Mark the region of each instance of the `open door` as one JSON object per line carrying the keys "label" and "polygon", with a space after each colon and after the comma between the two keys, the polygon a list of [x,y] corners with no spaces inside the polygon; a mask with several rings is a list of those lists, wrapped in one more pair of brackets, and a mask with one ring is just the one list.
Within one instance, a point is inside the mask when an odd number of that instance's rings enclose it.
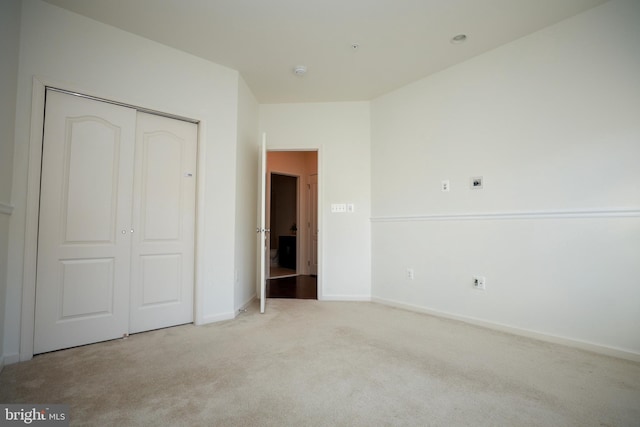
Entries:
{"label": "open door", "polygon": [[269,231],[266,227],[266,133],[263,132],[258,163],[259,197],[258,204],[259,208],[257,234],[258,241],[257,245],[258,249],[258,285],[260,300],[260,312],[265,313],[266,291],[266,269],[269,265],[266,263],[267,249],[267,234]]}

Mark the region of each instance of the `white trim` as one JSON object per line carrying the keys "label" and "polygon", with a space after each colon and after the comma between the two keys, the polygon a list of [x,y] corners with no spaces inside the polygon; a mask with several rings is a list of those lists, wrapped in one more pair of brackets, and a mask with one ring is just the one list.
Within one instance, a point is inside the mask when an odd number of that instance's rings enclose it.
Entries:
{"label": "white trim", "polygon": [[636,362],[640,362],[640,353],[636,353],[628,350],[606,346],[594,343],[540,332],[514,327],[507,325],[466,316],[459,315],[405,303],[389,299],[373,297],[372,302],[407,310],[426,314],[438,317],[450,319],[490,329],[547,342],[558,344],[609,356],[615,357]]}
{"label": "white trim", "polygon": [[323,206],[324,194],[324,153],[325,147],[323,143],[316,146],[300,148],[295,146],[289,147],[270,146],[267,143],[267,151],[313,152],[317,152],[318,197],[318,202],[317,206],[318,214],[318,229],[319,229],[317,246],[318,256],[318,264],[319,268],[317,272],[317,300],[325,300],[324,295],[324,272],[326,271],[324,263],[324,218],[325,214]]}
{"label": "white trim", "polygon": [[22,300],[20,342],[20,361],[30,360],[33,356],[34,347],[35,315],[36,268],[37,262],[37,235],[39,207],[42,148],[46,83],[35,76],[32,83],[31,115],[27,175],[27,193],[26,197],[23,272]]}
{"label": "white trim", "polygon": [[258,300],[257,293],[254,293],[249,299],[236,310],[235,316],[239,315],[240,313],[244,311],[250,306],[254,303],[254,301]]}
{"label": "white trim", "polygon": [[0,202],[0,214],[4,214],[9,216],[12,215],[14,208],[15,207],[11,205],[6,203]]}
{"label": "white trim", "polygon": [[196,326],[198,326],[227,320],[231,320],[235,318],[236,314],[235,312],[227,312],[225,313],[203,316],[201,320],[203,321]]}
{"label": "white trim", "polygon": [[195,283],[194,294],[194,324],[199,325],[204,324],[204,316],[205,282],[206,272],[205,267],[207,263],[205,256],[205,242],[204,235],[206,214],[205,211],[205,193],[206,171],[205,156],[206,144],[206,121],[200,120],[198,127],[198,139],[196,165],[196,203],[195,234],[194,279]]}
{"label": "white trim", "polygon": [[1,357],[0,358],[0,366],[4,367],[13,364],[20,362],[20,358],[19,354],[15,353],[13,354],[5,355]]}
{"label": "white trim", "polygon": [[371,222],[404,222],[427,221],[449,221],[472,220],[502,220],[543,219],[591,218],[609,218],[632,217],[640,217],[640,210],[624,210],[607,209],[603,210],[558,211],[503,212],[470,213],[454,214],[441,214],[406,216],[384,216],[371,218]]}
{"label": "white trim", "polygon": [[324,300],[324,279],[325,271],[329,270],[325,267],[324,244],[325,239],[324,234],[325,213],[324,210],[324,182],[325,178],[324,155],[325,149],[324,144],[320,144],[317,148],[317,173],[318,177],[317,182],[318,187],[317,202],[317,219],[319,232],[317,238],[317,247],[318,265],[319,267],[316,272],[317,282],[317,296],[318,300]]}
{"label": "white trim", "polygon": [[[372,300],[371,296],[367,295],[323,295],[321,301],[335,301],[358,302],[371,302]],[[317,299],[320,300],[320,298]]]}

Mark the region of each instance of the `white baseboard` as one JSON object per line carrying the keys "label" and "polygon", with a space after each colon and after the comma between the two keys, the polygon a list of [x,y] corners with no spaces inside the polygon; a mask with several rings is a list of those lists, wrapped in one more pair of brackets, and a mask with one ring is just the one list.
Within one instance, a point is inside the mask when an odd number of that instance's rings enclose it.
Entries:
{"label": "white baseboard", "polygon": [[246,310],[247,308],[248,307],[253,304],[254,301],[258,299],[257,297],[257,293],[251,296],[250,299],[240,306],[236,311],[236,316],[242,311]]}
{"label": "white baseboard", "polygon": [[223,313],[214,315],[204,316],[201,320],[201,322],[197,323],[197,326],[213,323],[228,320],[234,319],[235,317],[235,313],[233,312],[226,312],[228,313]]}
{"label": "white baseboard", "polygon": [[367,295],[328,295],[324,294],[319,300],[324,301],[343,301],[366,302],[371,302],[372,300],[371,296]]}
{"label": "white baseboard", "polygon": [[20,359],[19,354],[8,354],[10,355],[6,355],[0,356],[0,372],[4,366],[6,366],[20,362]]}
{"label": "white baseboard", "polygon": [[388,299],[373,297],[372,301],[377,303],[411,311],[418,312],[444,318],[455,320],[474,325],[529,338],[580,349],[596,353],[619,358],[636,362],[640,362],[640,354],[626,350],[574,339],[519,328],[475,318],[458,315]]}

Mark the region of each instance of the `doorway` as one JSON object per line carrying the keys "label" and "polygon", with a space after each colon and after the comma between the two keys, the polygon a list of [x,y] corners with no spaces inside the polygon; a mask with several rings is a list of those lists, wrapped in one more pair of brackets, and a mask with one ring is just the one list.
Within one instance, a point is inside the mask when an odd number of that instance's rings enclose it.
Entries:
{"label": "doorway", "polygon": [[298,177],[276,173],[271,173],[270,200],[270,217],[269,226],[270,230],[269,253],[269,278],[293,276],[297,274],[297,228],[299,212],[298,205]]}
{"label": "doorway", "polygon": [[317,189],[318,183],[318,151],[268,151],[266,164],[267,176],[266,224],[270,231],[268,242],[268,267],[267,298],[317,298],[318,250],[318,227],[317,223],[318,213]]}

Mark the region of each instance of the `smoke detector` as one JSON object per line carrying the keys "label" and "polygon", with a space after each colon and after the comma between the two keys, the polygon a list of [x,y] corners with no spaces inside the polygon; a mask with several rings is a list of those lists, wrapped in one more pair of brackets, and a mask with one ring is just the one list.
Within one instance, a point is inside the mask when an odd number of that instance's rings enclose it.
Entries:
{"label": "smoke detector", "polygon": [[303,65],[299,65],[295,67],[294,67],[293,71],[295,75],[299,76],[303,76],[305,75],[307,71],[307,67]]}

